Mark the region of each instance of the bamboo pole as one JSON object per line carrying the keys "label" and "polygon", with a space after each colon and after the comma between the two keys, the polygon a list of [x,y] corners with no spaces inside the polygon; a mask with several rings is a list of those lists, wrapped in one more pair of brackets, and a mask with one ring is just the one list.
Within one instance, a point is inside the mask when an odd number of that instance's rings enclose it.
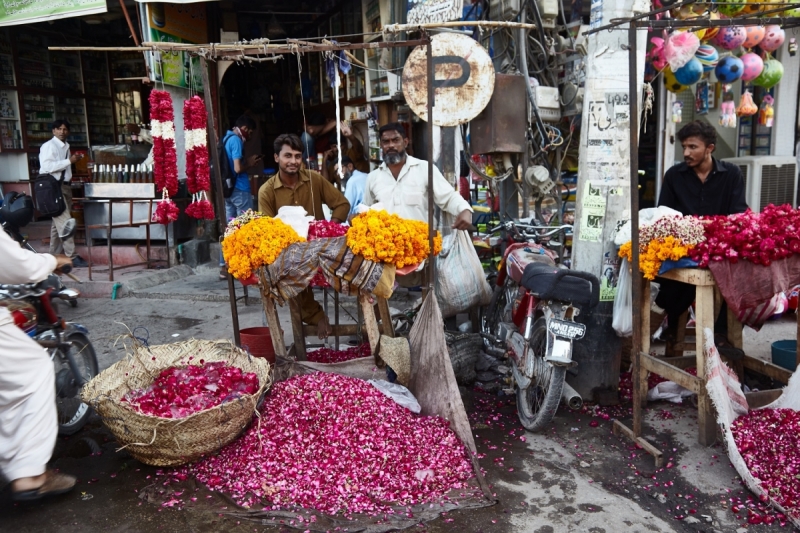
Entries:
{"label": "bamboo pole", "polygon": [[536,24],[525,23],[505,21],[451,21],[447,22],[414,24],[392,24],[385,26],[384,31],[388,33],[397,33],[405,31],[414,31],[427,29],[448,28],[471,26],[494,28],[496,27],[503,28],[535,30],[539,28]]}

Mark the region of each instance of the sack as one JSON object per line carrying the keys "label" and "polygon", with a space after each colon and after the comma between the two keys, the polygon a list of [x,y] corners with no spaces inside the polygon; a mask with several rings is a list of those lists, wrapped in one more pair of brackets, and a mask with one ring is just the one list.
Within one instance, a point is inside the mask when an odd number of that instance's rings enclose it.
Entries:
{"label": "sack", "polygon": [[232,172],[231,162],[228,157],[225,145],[230,137],[235,134],[230,133],[225,135],[222,140],[220,140],[217,146],[218,157],[220,168],[220,174],[222,182],[222,190],[224,198],[229,198],[232,194],[235,187],[237,176]]}
{"label": "sack", "polygon": [[617,292],[614,300],[612,326],[620,337],[628,337],[632,335],[632,289],[631,285],[632,279],[628,260],[623,257],[620,268],[617,286]]}
{"label": "sack", "polygon": [[50,174],[39,174],[33,181],[33,196],[36,209],[42,216],[56,217],[62,214],[67,208],[61,188],[64,178],[65,171],[62,171],[59,180]]}
{"label": "sack", "polygon": [[483,268],[468,233],[462,230],[454,232],[444,238],[441,252],[436,258],[436,267],[439,274],[435,288],[436,295],[442,315],[446,318],[468,310],[472,307],[486,305],[492,297],[492,290],[485,278]]}

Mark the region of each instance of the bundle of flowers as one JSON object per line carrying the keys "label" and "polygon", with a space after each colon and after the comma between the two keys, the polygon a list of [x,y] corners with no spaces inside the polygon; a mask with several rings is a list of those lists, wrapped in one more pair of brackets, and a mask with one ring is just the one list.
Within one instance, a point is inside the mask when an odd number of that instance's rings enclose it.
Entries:
{"label": "bundle of flowers", "polygon": [[180,368],[174,366],[163,370],[149,387],[131,390],[120,400],[139,413],[162,418],[184,418],[192,414],[209,409],[218,405],[256,392],[259,387],[258,377],[253,373],[243,373],[240,368],[228,365],[222,361],[204,363],[201,359],[201,364]]}
{"label": "bundle of flowers", "polygon": [[223,237],[226,238],[239,229],[239,228],[253,220],[266,217],[264,215],[257,211],[251,209],[232,219],[228,223]]}
{"label": "bundle of flowers", "polygon": [[330,364],[343,362],[372,355],[369,343],[364,343],[358,346],[349,348],[342,350],[336,350],[325,347],[307,353],[308,360],[312,362]]}
{"label": "bundle of flowers", "polygon": [[[420,263],[431,255],[428,237],[428,225],[424,222],[413,220],[407,220],[383,210],[369,210],[353,218],[351,227],[347,233],[347,245],[355,254],[360,255],[369,261],[393,264],[399,268]],[[434,254],[441,252],[442,240],[441,235],[437,232],[434,241]]]}
{"label": "bundle of flowers", "polygon": [[208,191],[210,191],[210,169],[207,142],[207,112],[203,99],[196,95],[185,101],[183,110],[187,184],[188,193],[192,194],[192,201],[186,209],[187,215],[199,219],[214,219],[214,209],[208,198]]}
{"label": "bundle of flowers", "polygon": [[704,267],[710,262],[726,260],[736,264],[740,258],[767,267],[774,261],[785,258],[800,252],[800,210],[794,209],[789,204],[778,206],[770,204],[763,209],[761,213],[755,213],[749,210],[744,213],[725,216],[704,217],[706,240],[690,252],[690,257]]}
{"label": "bundle of flowers", "polygon": [[[664,260],[670,260],[677,261],[689,255],[692,250],[705,239],[702,222],[697,218],[689,216],[668,216],[657,219],[653,224],[640,227],[639,234],[640,269],[646,279],[655,279]],[[632,261],[631,240],[620,247],[619,256]]]}
{"label": "bundle of flowers", "polygon": [[321,238],[332,238],[344,236],[346,235],[349,228],[347,225],[335,222],[323,220],[314,220],[309,223],[308,238],[309,241]]}
{"label": "bundle of flowers", "polygon": [[193,476],[212,490],[226,493],[240,506],[275,510],[301,507],[333,515],[342,512],[378,515],[391,512],[394,505],[408,506],[440,499],[452,489],[463,489],[473,473],[465,449],[443,418],[418,416],[396,403],[365,381],[337,374],[320,372],[291,378],[274,385],[260,410],[260,424],[253,423],[243,436],[216,454],[177,471],[174,475],[177,479]]}
{"label": "bundle of flowers", "polygon": [[[276,218],[248,215],[253,218],[245,223],[238,222],[238,228],[231,231],[230,223],[222,244],[223,255],[228,267],[229,272],[237,279],[246,279],[251,277],[257,269],[273,263],[284,249],[294,243],[305,241],[293,228]],[[234,219],[233,223],[239,219]]]}
{"label": "bundle of flowers", "polygon": [[169,198],[177,193],[178,187],[177,152],[176,154],[174,116],[171,96],[167,91],[152,90],[149,97],[150,108],[151,130],[153,139],[154,179],[156,186],[156,191],[162,193],[162,199],[153,215],[153,221],[165,225],[178,219],[179,209]]}
{"label": "bundle of flowers", "polygon": [[800,518],[800,436],[800,413],[791,409],[767,409],[751,410],[747,415],[737,417],[731,425],[731,430],[738,449],[751,474],[760,481],[761,486],[771,499],[781,505],[787,513],[796,519]]}

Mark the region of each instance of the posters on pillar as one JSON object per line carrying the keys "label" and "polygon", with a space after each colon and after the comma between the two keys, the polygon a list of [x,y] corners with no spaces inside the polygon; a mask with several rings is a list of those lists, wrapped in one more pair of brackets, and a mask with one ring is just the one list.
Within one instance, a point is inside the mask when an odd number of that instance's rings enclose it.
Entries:
{"label": "posters on pillar", "polygon": [[582,197],[582,204],[579,239],[583,241],[592,242],[601,242],[603,230],[603,221],[605,217],[606,209],[606,198],[600,187],[594,187],[591,182],[587,181],[585,185],[584,193]]}
{"label": "posters on pillar", "polygon": [[60,0],[1,0],[0,5],[0,26],[5,26],[36,23],[64,18],[90,15],[107,12],[106,0],[72,0],[68,1]]}
{"label": "posters on pillar", "polygon": [[416,24],[442,22],[461,19],[463,12],[464,0],[408,0],[407,24]]}
{"label": "posters on pillar", "polygon": [[[200,44],[208,42],[206,5],[202,3],[189,5],[183,4],[153,3],[147,5],[147,17],[151,41],[161,42]],[[151,53],[151,71],[154,81],[177,87],[188,88],[192,87],[197,91],[202,91],[202,83],[199,59],[182,52],[164,52],[160,53]]]}
{"label": "posters on pillar", "polygon": [[616,249],[604,252],[603,263],[600,282],[600,301],[613,301],[616,295],[617,289],[619,269],[619,259],[616,253]]}
{"label": "posters on pillar", "polygon": [[586,170],[588,180],[614,187],[626,186],[629,180],[629,172],[626,163],[630,158],[629,134],[630,120],[630,107],[627,92],[609,91],[600,96],[589,99],[588,110],[588,131],[586,135],[588,162]]}

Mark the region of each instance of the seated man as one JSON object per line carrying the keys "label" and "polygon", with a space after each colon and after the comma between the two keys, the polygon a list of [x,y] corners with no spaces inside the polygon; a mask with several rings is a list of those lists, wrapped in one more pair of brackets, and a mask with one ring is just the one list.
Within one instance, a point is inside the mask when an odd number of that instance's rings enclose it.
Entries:
{"label": "seated man", "polygon": [[[318,173],[302,168],[303,145],[299,137],[293,134],[282,134],[274,140],[275,159],[280,170],[260,188],[258,194],[259,211],[268,216],[273,217],[277,215],[279,209],[284,206],[301,206],[317,220],[324,220],[323,202],[332,211],[331,220],[337,222],[345,222],[350,210],[350,205],[344,195]],[[315,301],[311,287],[307,287],[298,297],[301,307],[301,315],[304,323],[318,326],[318,336],[322,339],[327,338],[331,332],[327,317],[319,304]]]}
{"label": "seated man", "polygon": [[[712,156],[717,140],[716,130],[706,122],[698,120],[687,124],[678,131],[677,136],[683,148],[684,162],[668,169],[665,174],[658,205],[672,208],[686,215],[727,215],[745,212],[748,208],[745,198],[744,182],[739,166],[718,160]],[[658,328],[666,311],[668,318],[668,328],[665,334],[665,340],[671,341],[675,339],[678,320],[696,298],[694,286],[670,280],[660,280],[661,287],[653,308],[654,315],[651,319],[651,326]],[[727,340],[727,306],[723,305],[715,325],[715,342],[721,354],[731,357],[742,356],[741,350],[733,348]]]}

